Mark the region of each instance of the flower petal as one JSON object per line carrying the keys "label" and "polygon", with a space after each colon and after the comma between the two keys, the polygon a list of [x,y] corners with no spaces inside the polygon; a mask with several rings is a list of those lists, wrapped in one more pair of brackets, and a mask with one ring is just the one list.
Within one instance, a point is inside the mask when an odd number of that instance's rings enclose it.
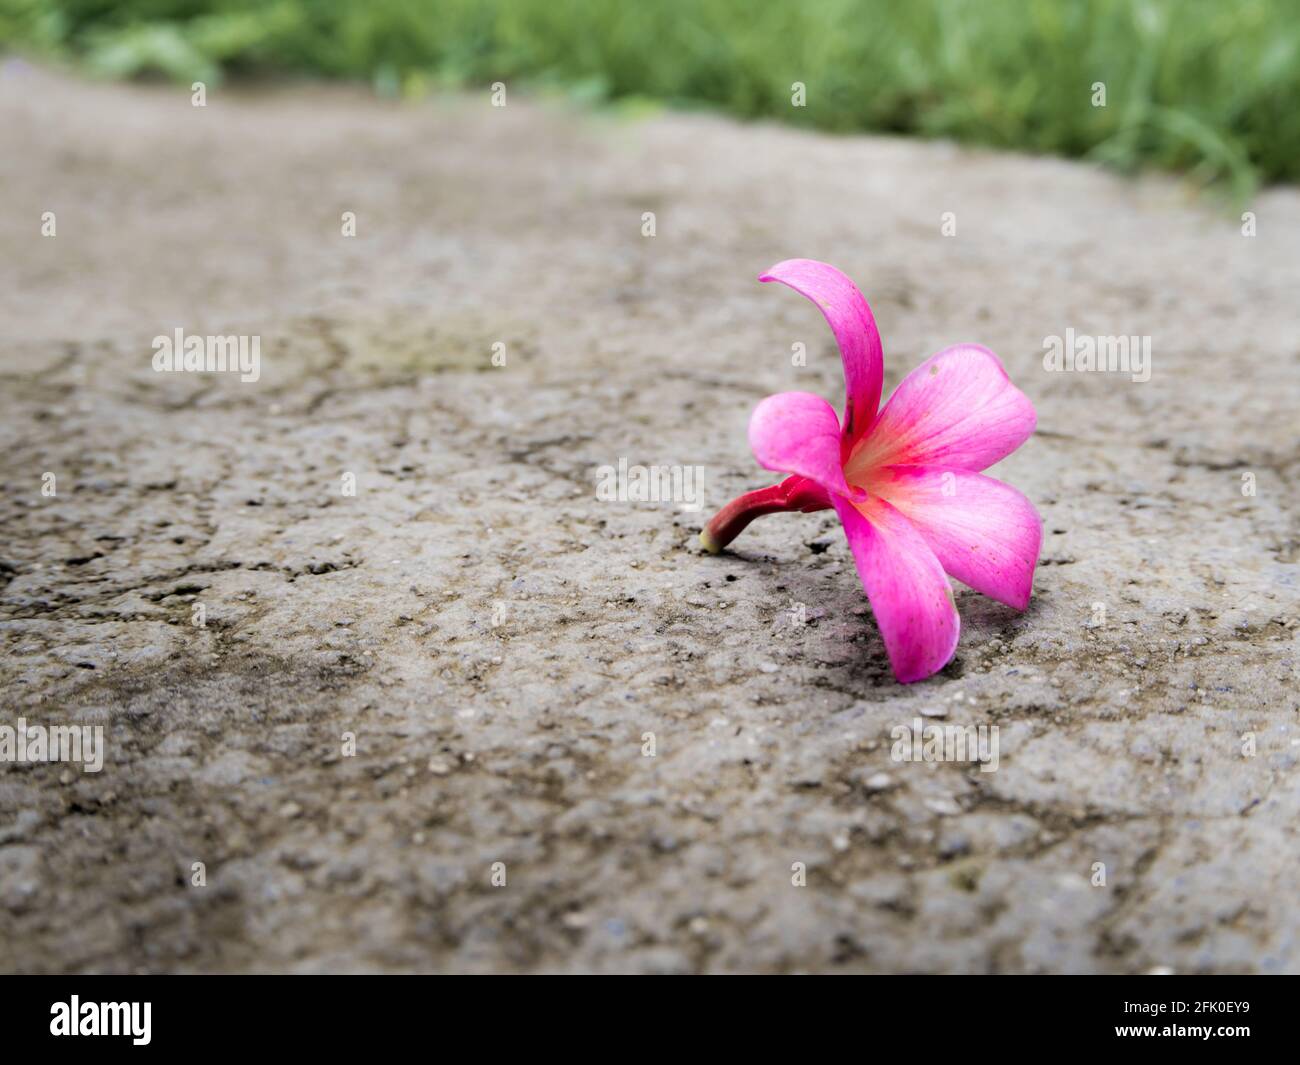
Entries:
{"label": "flower petal", "polygon": [[844,465],[850,483],[858,483],[872,467],[888,465],[936,465],[980,471],[1010,454],[1032,434],[1037,418],[1030,400],[1012,384],[996,355],[979,345],[960,345],[941,350],[908,374],[884,406],[871,431]]}
{"label": "flower petal", "polygon": [[845,483],[841,460],[839,423],[834,411],[822,397],[806,392],[788,392],[769,396],[760,402],[751,416],[748,433],[751,448],[760,465],[771,470],[799,475],[814,481],[830,491],[847,495],[860,495]]}
{"label": "flower petal", "polygon": [[895,677],[902,684],[924,679],[941,669],[953,657],[959,636],[960,623],[949,583],[937,558],[910,521],[886,501],[875,496],[857,505],[833,494],[832,501],[841,518],[865,590],[871,604]]}
{"label": "flower petal", "polygon": [[782,482],[780,486],[785,495],[789,509],[809,513],[831,508],[830,495],[824,487],[816,482],[795,474]]}
{"label": "flower petal", "polygon": [[868,303],[850,279],[840,271],[825,263],[807,259],[791,259],[778,263],[758,278],[761,282],[778,281],[790,287],[818,305],[835,335],[841,353],[846,385],[846,400],[843,435],[846,445],[850,445],[871,427],[879,407],[883,375],[883,357],[880,336]]}
{"label": "flower petal", "polygon": [[933,466],[893,466],[874,469],[863,486],[873,496],[881,496],[911,521],[947,573],[979,592],[1021,611],[1029,602],[1042,535],[1041,521],[1031,502],[1016,489],[991,477],[965,470]]}

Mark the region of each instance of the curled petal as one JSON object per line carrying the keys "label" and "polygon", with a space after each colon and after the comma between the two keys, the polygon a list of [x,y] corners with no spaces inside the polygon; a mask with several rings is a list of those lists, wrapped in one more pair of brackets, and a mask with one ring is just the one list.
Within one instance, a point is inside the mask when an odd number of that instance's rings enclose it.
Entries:
{"label": "curled petal", "polygon": [[800,475],[835,493],[858,496],[845,481],[841,461],[839,422],[834,411],[826,401],[815,394],[803,392],[786,392],[767,397],[755,408],[749,424],[749,442],[759,464],[770,470]]}
{"label": "curled petal", "polygon": [[1030,400],[1012,384],[996,355],[979,345],[960,345],[941,350],[908,374],[884,406],[869,436],[863,439],[844,466],[850,482],[859,483],[873,467],[889,465],[938,465],[980,472],[1012,452],[1032,434],[1037,418]]}
{"label": "curled petal", "polygon": [[843,431],[845,451],[872,425],[879,407],[883,376],[883,357],[880,336],[868,303],[850,279],[840,271],[822,262],[806,259],[791,259],[779,263],[760,276],[759,281],[779,281],[813,301],[821,310],[831,328],[841,352],[846,386],[846,401]]}
{"label": "curled petal", "polygon": [[1042,534],[1040,518],[1030,501],[1016,489],[991,477],[965,470],[944,467],[894,466],[873,470],[864,485],[871,496],[881,496],[911,521],[947,573],[979,592],[1021,611],[1029,602]]}
{"label": "curled petal", "polygon": [[875,496],[857,505],[839,496],[830,497],[841,519],[866,593],[871,604],[895,677],[903,684],[923,679],[940,670],[954,656],[961,625],[949,583],[936,556],[909,520],[887,502]]}

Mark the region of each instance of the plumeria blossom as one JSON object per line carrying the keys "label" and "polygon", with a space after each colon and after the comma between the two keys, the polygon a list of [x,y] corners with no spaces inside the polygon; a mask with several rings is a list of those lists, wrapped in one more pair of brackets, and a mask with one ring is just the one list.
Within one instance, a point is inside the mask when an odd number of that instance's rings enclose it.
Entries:
{"label": "plumeria blossom", "polygon": [[780,393],[762,400],[751,417],[747,436],[761,466],[791,475],[779,484],[746,494],[722,508],[700,535],[708,551],[720,552],[755,516],[780,511],[837,510],[897,680],[906,684],[930,676],[952,660],[961,627],[948,576],[1019,611],[1027,607],[1041,542],[1041,521],[1032,504],[1015,488],[980,473],[1018,448],[1034,431],[1037,416],[1028,398],[1012,384],[997,356],[984,347],[963,343],[938,352],[909,373],[882,408],[883,357],[880,336],[866,299],[846,276],[826,263],[796,258],[777,264],[758,280],[779,281],[814,302],[823,312],[841,350],[847,394],[842,424],[824,398],[807,392]]}

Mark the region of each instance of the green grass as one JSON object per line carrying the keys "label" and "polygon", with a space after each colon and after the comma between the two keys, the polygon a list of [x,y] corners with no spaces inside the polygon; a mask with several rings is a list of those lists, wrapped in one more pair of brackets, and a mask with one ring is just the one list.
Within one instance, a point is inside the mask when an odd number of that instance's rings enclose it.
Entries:
{"label": "green grass", "polygon": [[[266,73],[365,79],[385,93],[417,93],[442,85],[485,85],[501,79],[513,87],[559,88],[598,102],[648,98],[686,105],[708,104],[742,117],[766,117],[829,130],[881,130],[1071,156],[1090,156],[1122,168],[1152,166],[1188,172],[1198,182],[1225,182],[1242,197],[1258,182],[1300,179],[1300,0],[639,0],[7,0],[0,0],[0,46],[40,55],[69,57],[98,73],[122,77],[158,72],[185,82]],[[807,86],[806,107],[791,106],[791,85],[798,80]],[[1105,82],[1107,107],[1091,105],[1093,83]]]}

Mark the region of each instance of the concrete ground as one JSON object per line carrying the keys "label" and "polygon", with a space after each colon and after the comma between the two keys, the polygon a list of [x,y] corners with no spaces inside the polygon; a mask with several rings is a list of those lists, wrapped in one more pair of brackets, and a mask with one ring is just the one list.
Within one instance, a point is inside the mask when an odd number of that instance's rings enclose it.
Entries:
{"label": "concrete ground", "polygon": [[[87,84],[10,61],[0,72],[0,641],[4,723],[102,725],[105,765],[0,763],[0,968],[6,971],[1117,972],[1300,972],[1300,692],[1296,683],[1300,369],[1300,192],[1260,195],[1251,238],[1235,212],[1165,176],[1130,181],[1078,164],[885,138],[828,136],[680,114],[634,121],[486,93],[397,105],[338,88],[213,89],[200,109],[184,87]],[[718,558],[697,549],[701,521],[736,493],[774,481],[749,456],[744,426],[761,396],[794,388],[841,398],[839,355],[816,308],[755,275],[784,257],[819,257],[849,272],[873,304],[885,342],[887,390],[926,355],[958,340],[988,344],[1039,409],[1039,433],[995,471],[1034,500],[1046,525],[1034,599],[1024,616],[959,588],[962,635],[954,663],[926,683],[897,686],[833,514],[764,517]],[[151,339],[175,331],[261,337],[261,376],[153,372]],[[1152,378],[1045,371],[1044,337],[1077,334],[1151,336]],[[891,729],[925,722],[998,728],[999,768],[893,760]],[[620,462],[704,467],[704,508],[598,499],[597,469]]]}

